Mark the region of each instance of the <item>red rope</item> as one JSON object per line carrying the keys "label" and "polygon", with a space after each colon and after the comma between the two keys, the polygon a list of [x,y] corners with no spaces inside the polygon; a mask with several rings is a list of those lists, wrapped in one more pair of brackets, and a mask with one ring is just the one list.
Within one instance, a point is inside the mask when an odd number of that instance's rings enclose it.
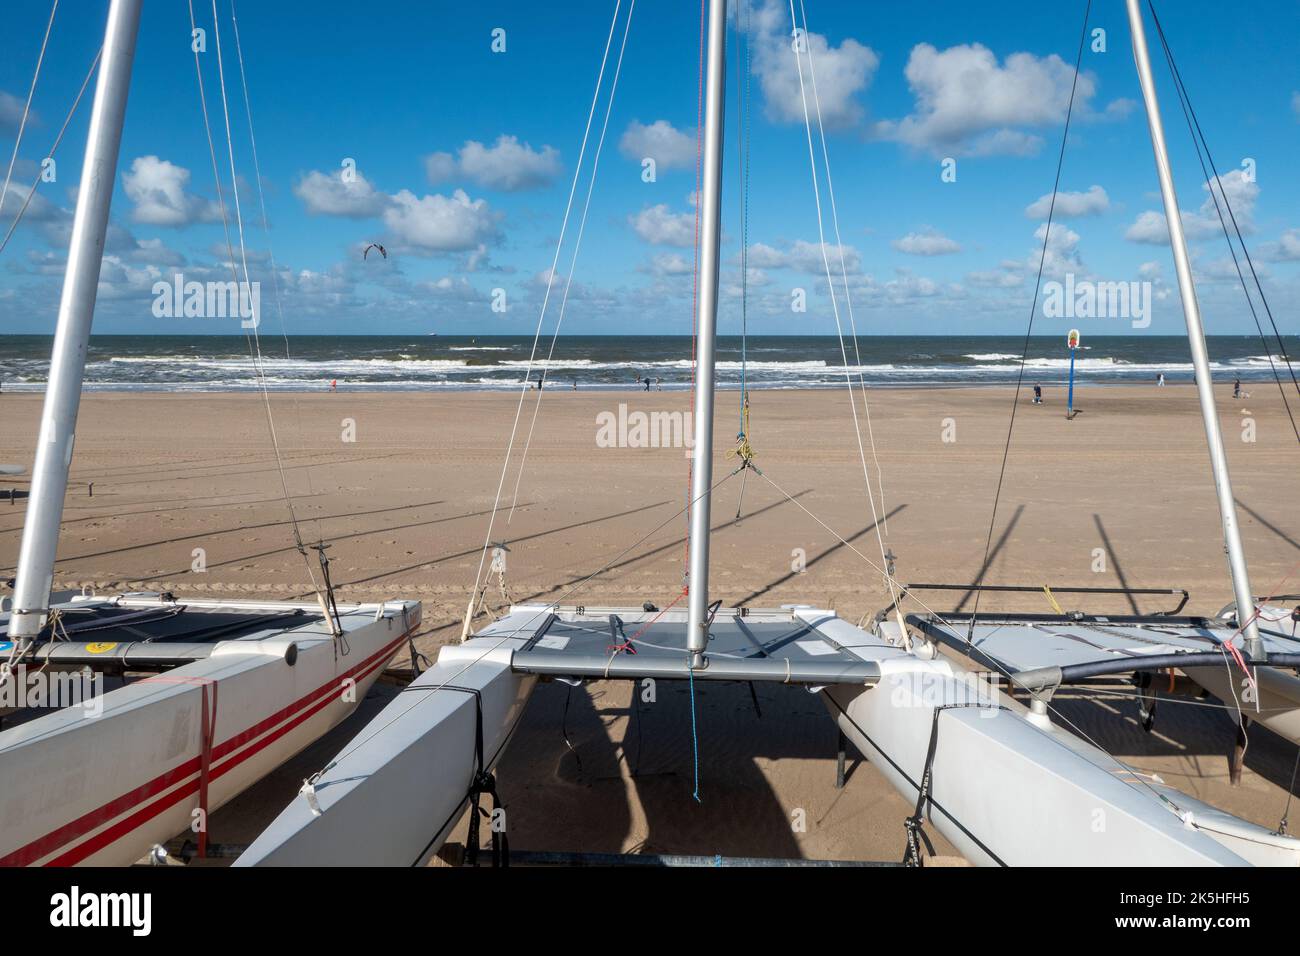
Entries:
{"label": "red rope", "polygon": [[682,588],[680,594],[673,598],[671,603],[663,607],[665,608],[641,626],[641,630],[628,637],[628,644],[632,644],[635,640],[653,627],[656,622],[675,607],[688,592],[688,588]]}
{"label": "red rope", "polygon": [[[1262,606],[1267,604],[1276,595],[1280,593],[1288,580],[1300,569],[1300,561],[1287,572],[1287,573],[1274,587],[1270,595],[1262,599],[1259,607],[1253,607],[1251,615],[1243,622],[1239,626],[1233,636],[1243,635],[1246,628],[1260,617]],[[1240,668],[1253,684],[1254,679],[1249,670],[1245,660],[1239,649],[1231,643],[1231,638],[1225,644],[1227,648]],[[1240,608],[1237,614],[1240,620]]]}

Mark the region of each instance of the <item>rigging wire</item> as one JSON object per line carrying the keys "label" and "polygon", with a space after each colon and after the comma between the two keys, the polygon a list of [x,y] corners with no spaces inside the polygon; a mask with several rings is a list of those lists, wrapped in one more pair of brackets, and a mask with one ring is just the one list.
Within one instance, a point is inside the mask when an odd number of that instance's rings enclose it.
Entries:
{"label": "rigging wire", "polygon": [[1286,390],[1274,362],[1273,355],[1263,329],[1219,201],[1221,194],[1243,254],[1246,259],[1259,296],[1272,326],[1283,361],[1286,365],[1296,391],[1300,395],[1300,384],[1273,316],[1220,175],[1210,153],[1208,144],[1153,4],[1147,0],[1175,84],[1183,114],[1193,141],[1199,163],[1209,191],[1243,291],[1287,414],[1298,442],[1300,442],[1300,430],[1289,403]]}
{"label": "rigging wire", "polygon": [[[46,157],[53,158],[73,117],[77,110],[91,79],[95,73],[102,55],[102,44],[97,51],[75,98]],[[19,225],[35,194],[41,180],[41,173],[39,170],[23,202],[4,237],[0,241],[0,254],[4,250]],[[0,208],[3,208],[3,202],[0,198]]]}
{"label": "rigging wire", "polygon": [[[259,159],[256,144],[249,91],[247,81],[235,0],[231,0],[231,17],[251,151],[260,209],[263,234],[267,245],[276,311],[284,344],[286,361],[291,358],[289,341],[285,324],[277,264],[272,243]],[[302,434],[301,407],[295,390],[292,396],[298,435]],[[315,495],[311,464],[309,460],[304,471],[309,497]],[[319,516],[315,520],[318,542],[323,541]]]}
{"label": "rigging wire", "polygon": [[[1087,0],[1080,36],[1075,66],[1056,168],[1052,196],[1044,229],[1043,242],[1019,367],[1008,427],[979,576],[976,583],[980,583],[986,573],[996,522],[999,501],[1004,482],[1034,322],[1050,241],[1055,208],[1059,189],[1082,58],[1088,35],[1087,30],[1092,0]],[[968,642],[974,634],[974,614],[978,613],[981,592],[976,590],[974,607],[967,637]]]}
{"label": "rigging wire", "polygon": [[2,210],[27,124],[32,101],[42,67],[58,5],[58,0],[54,0],[49,17],[27,97],[17,130],[13,149],[2,188],[0,188],[0,210]]}
{"label": "rigging wire", "polygon": [[[745,0],[737,0],[736,25],[737,68],[743,75],[743,82],[737,78],[737,130],[738,146],[737,155],[740,179],[741,235],[740,267],[741,275],[741,369],[739,423],[735,449],[729,454],[748,462],[754,454],[750,441],[750,408],[747,378],[747,325],[749,269],[748,264],[750,195],[751,101],[751,63],[748,33],[750,22],[749,10]],[[740,520],[748,476],[747,471],[742,476],[735,518]]]}
{"label": "rigging wire", "polygon": [[[860,351],[859,340],[847,272],[845,249],[840,233],[837,208],[817,87],[812,43],[807,41],[809,34],[804,0],[799,0],[809,61],[809,70],[818,120],[819,132],[823,162],[827,172],[827,185],[834,232],[838,249],[850,335],[854,348],[854,355],[871,453],[876,473],[884,535],[888,537],[888,515],[883,484],[883,471],[878,458],[870,409]],[[854,400],[850,385],[850,401]]]}
{"label": "rigging wire", "polygon": [[[254,315],[250,338],[255,367],[261,389],[267,422],[283,497],[288,513],[296,547],[304,561],[312,588],[333,631],[337,631],[338,623],[328,611],[326,598],[318,582],[303,540],[288,483],[275,426],[257,329],[261,317]],[[232,195],[235,204],[241,260],[244,273],[243,287],[251,289],[238,193],[238,186],[221,48],[219,22],[216,0],[212,0],[212,7],[219,79],[230,167]],[[194,56],[204,123],[213,169],[231,273],[238,289],[240,284],[229,227],[229,215],[222,188],[198,51],[194,49]],[[196,27],[193,6],[193,0],[187,0],[192,32]]]}
{"label": "rigging wire", "polygon": [[[436,685],[417,688],[434,692],[450,687],[468,670],[484,660],[508,641],[518,639],[522,633],[531,636],[530,625],[559,607],[562,602],[611,568],[685,513],[692,502],[671,515],[607,561],[598,569],[575,582],[516,627],[469,661],[446,680]],[[378,721],[373,721],[337,757],[310,779],[314,780],[365,745],[377,735],[404,717],[420,701],[417,697],[410,706],[381,725],[377,726]],[[711,494],[742,470],[738,468],[726,474],[695,500]]]}
{"label": "rigging wire", "polygon": [[[1184,811],[1173,800],[1153,787],[1137,770],[1118,757],[1110,753],[1081,727],[1073,721],[1050,699],[1043,699],[1035,691],[1025,688],[1036,699],[1041,700],[1053,715],[1076,734],[1133,776],[1134,780],[1179,816],[1183,817]],[[754,467],[755,473],[769,483],[787,500],[794,504],[814,521],[834,537],[846,548],[861,559],[869,566],[887,576],[887,570],[876,565],[847,539],[836,531],[763,471]],[[917,594],[895,580],[901,596],[910,598],[924,611],[955,634],[959,633],[957,627],[941,613],[928,606]],[[1014,673],[995,659],[989,657],[988,662],[1010,686],[1019,684]]]}
{"label": "rigging wire", "polygon": [[525,397],[530,385],[530,376],[536,357],[556,271],[563,245],[583,164],[621,6],[621,0],[616,0],[588,115],[551,267],[547,274],[547,280],[530,354],[521,385],[518,402],[481,553],[462,628],[462,641],[468,638],[488,552],[492,545],[492,536],[519,427]]}
{"label": "rigging wire", "polygon": [[[805,88],[801,48],[806,46],[809,54],[809,71],[823,149],[823,156],[828,188],[832,180],[817,89],[805,13],[802,42],[793,43],[800,88],[818,227],[819,243],[839,341],[858,449],[882,563],[887,569],[888,565],[881,527],[881,523],[866,457],[843,330],[835,284],[826,250],[826,241],[816,160],[811,131],[811,122]],[[892,602],[898,599],[893,576],[886,573],[885,580]],[[793,0],[789,0],[791,19],[797,32],[799,22],[795,15]],[[847,276],[841,242],[840,249],[842,266],[845,270],[844,282],[846,295],[848,290]],[[836,231],[838,243],[838,225]]]}
{"label": "rigging wire", "polygon": [[593,159],[593,165],[559,310],[557,321],[539,381],[538,393],[527,437],[520,461],[507,520],[507,526],[511,522],[517,506],[520,488],[537,421],[545,385],[566,311],[598,172],[599,164],[615,99],[636,0],[631,0],[625,24],[624,31],[601,129]]}

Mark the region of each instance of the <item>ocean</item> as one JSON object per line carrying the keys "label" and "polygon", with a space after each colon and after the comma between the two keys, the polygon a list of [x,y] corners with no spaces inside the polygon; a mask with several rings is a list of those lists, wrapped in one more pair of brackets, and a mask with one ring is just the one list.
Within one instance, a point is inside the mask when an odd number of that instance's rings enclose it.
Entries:
{"label": "ocean", "polygon": [[[532,338],[517,336],[261,336],[267,388],[279,391],[322,390],[335,380],[340,390],[417,391],[517,390],[527,369]],[[92,337],[85,380],[86,390],[174,391],[187,392],[255,390],[259,385],[248,341],[240,336],[105,335]],[[1024,339],[1016,336],[865,336],[847,341],[850,372],[875,387],[935,387],[1014,383]],[[548,388],[644,389],[644,378],[668,391],[691,388],[692,340],[685,336],[573,336],[559,337],[549,364],[544,361],[551,340],[543,338],[531,377],[534,382],[545,366]],[[739,389],[743,374],[748,387],[758,389],[842,387],[846,370],[838,339],[830,336],[749,336],[743,361],[739,336],[718,337],[717,381],[722,389]],[[1152,383],[1161,372],[1170,384],[1193,380],[1188,345],[1182,336],[1087,337],[1076,359],[1077,380],[1085,384]],[[43,391],[52,341],[49,336],[0,335],[0,387],[5,391]],[[1214,377],[1222,382],[1271,380],[1267,354],[1258,336],[1211,336],[1208,343]],[[1057,385],[1066,381],[1070,359],[1063,335],[1032,338],[1025,373],[1027,384]],[[1300,363],[1300,336],[1284,338],[1291,359]],[[1289,379],[1274,340],[1269,344],[1280,374]]]}

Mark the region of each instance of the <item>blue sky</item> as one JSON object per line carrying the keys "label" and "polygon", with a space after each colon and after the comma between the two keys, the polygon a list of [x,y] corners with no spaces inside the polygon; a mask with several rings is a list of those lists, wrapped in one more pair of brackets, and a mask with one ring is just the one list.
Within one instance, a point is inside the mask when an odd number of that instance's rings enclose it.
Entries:
{"label": "blue sky", "polygon": [[[537,317],[616,0],[551,6],[527,3],[241,3],[237,9],[271,235],[263,234],[227,0],[217,2],[251,272],[263,284],[264,329],[279,331],[267,248],[272,249],[289,333],[532,333]],[[1024,331],[1042,232],[1034,204],[1050,192],[1084,4],[1072,2],[805,3],[855,317],[860,332],[881,334],[1014,333]],[[699,5],[643,0],[636,4],[563,328],[569,333],[690,333]],[[198,281],[229,278],[184,3],[150,3],[143,18],[97,316],[97,332],[238,333],[237,320],[155,318],[153,284],[178,272]],[[1293,0],[1256,0],[1232,9],[1204,0],[1157,5],[1283,332],[1298,331],[1288,304],[1300,300],[1300,75],[1295,56],[1300,8]],[[1122,1],[1097,0],[1090,24],[1106,30],[1106,52],[1086,51],[1048,263],[1048,277],[1153,283],[1152,335],[1183,331]],[[788,5],[755,0],[744,16],[751,107],[749,327],[755,332],[835,333],[822,265]],[[52,331],[90,101],[88,94],[57,156],[57,181],[43,183],[13,241],[0,255],[0,331]],[[1226,251],[1159,49],[1152,50],[1209,332],[1254,333]],[[106,1],[61,4],[3,216],[2,236],[48,150],[100,41]],[[7,163],[51,6],[27,0],[8,9],[0,46],[0,162]],[[735,96],[747,72],[730,34],[721,332],[738,332],[741,231]],[[553,330],[629,4],[623,1],[546,327]],[[208,49],[200,55],[227,204],[231,200],[211,1],[195,4]],[[1127,320],[1095,320],[1091,334],[1125,334]],[[808,312],[791,312],[793,289],[807,289]],[[361,258],[370,241],[384,243],[389,259]],[[957,181],[941,182],[942,159],[956,159]],[[355,160],[358,179],[345,184],[340,174],[345,158]],[[645,155],[657,159],[655,182],[641,178]],[[505,30],[505,53],[492,52],[493,29]],[[494,290],[504,290],[505,313],[492,311]],[[827,241],[835,243],[823,178]],[[1255,181],[1242,174],[1242,159],[1254,159]]]}

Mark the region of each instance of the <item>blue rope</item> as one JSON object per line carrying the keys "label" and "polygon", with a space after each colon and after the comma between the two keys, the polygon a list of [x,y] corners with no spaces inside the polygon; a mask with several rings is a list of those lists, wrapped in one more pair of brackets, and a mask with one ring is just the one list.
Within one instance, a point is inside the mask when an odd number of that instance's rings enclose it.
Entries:
{"label": "blue rope", "polygon": [[693,676],[693,669],[688,667],[688,676],[690,691],[691,723],[694,770],[694,787],[693,798],[697,803],[701,802],[699,790],[699,751],[696,721],[696,713]]}

